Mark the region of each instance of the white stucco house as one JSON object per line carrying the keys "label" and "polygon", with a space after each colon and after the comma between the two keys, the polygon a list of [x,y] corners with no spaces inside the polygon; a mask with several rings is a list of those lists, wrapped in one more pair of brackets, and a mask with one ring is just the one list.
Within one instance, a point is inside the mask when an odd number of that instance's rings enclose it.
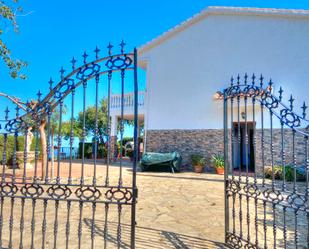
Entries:
{"label": "white stucco house", "polygon": [[[309,11],[305,10],[270,9],[227,7],[209,7],[149,42],[139,47],[139,66],[146,71],[146,91],[140,93],[140,119],[145,124],[144,151],[150,151],[163,152],[176,150],[180,151],[186,163],[192,153],[202,153],[208,158],[214,153],[222,153],[223,148],[222,135],[223,124],[222,117],[222,103],[214,98],[215,93],[229,85],[229,80],[232,75],[257,74],[263,73],[265,78],[272,78],[274,82],[274,91],[278,90],[281,85],[286,93],[292,93],[299,101],[308,99],[309,81]],[[117,111],[114,112],[113,120],[117,119]],[[130,107],[126,115],[130,116]],[[116,130],[114,125],[114,135]]]}

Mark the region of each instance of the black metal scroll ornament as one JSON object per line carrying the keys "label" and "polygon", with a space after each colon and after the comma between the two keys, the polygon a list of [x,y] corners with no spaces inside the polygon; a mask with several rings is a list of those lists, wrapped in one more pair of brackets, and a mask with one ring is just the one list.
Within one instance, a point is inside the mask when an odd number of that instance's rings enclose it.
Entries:
{"label": "black metal scroll ornament", "polygon": [[120,56],[112,57],[108,60],[107,61],[105,65],[107,65],[105,66],[111,70],[116,70],[125,69],[129,67],[132,63],[132,59],[129,56],[125,55],[124,56]]}
{"label": "black metal scroll ornament", "polygon": [[125,188],[112,188],[105,192],[106,199],[111,200],[109,201],[125,202],[129,202],[132,198],[132,193],[129,189]]}
{"label": "black metal scroll ornament", "polygon": [[0,192],[2,196],[13,196],[17,193],[18,189],[16,185],[12,183],[7,183],[3,182],[5,183],[1,183],[0,188]]}
{"label": "black metal scroll ornament", "polygon": [[17,117],[19,118],[12,119],[7,122],[5,126],[5,130],[10,133],[13,133],[18,131],[22,129],[25,124],[25,123],[21,117]]}
{"label": "black metal scroll ornament", "polygon": [[292,128],[294,128],[299,127],[301,123],[300,118],[299,116],[292,111],[288,109],[284,109],[280,111],[280,114],[282,122],[286,124],[288,126]]}
{"label": "black metal scroll ornament", "polygon": [[81,80],[85,80],[99,73],[101,66],[95,63],[92,63],[87,65],[83,68],[80,68],[76,76],[77,79]]}
{"label": "black metal scroll ornament", "polygon": [[72,79],[65,79],[61,84],[57,90],[55,91],[54,96],[57,99],[61,99],[64,95],[66,93],[70,90],[72,90],[74,87],[74,80]]}
{"label": "black metal scroll ornament", "polygon": [[227,244],[231,246],[232,246],[233,249],[241,249],[242,247],[242,242],[239,237],[235,236],[235,235],[230,233],[230,234],[227,235],[227,242],[228,242]]}
{"label": "black metal scroll ornament", "polygon": [[42,187],[40,185],[36,184],[28,184],[24,185],[21,189],[21,192],[24,196],[34,198],[38,197],[42,195],[44,191]]}
{"label": "black metal scroll ornament", "polygon": [[54,199],[65,199],[69,198],[72,192],[67,186],[63,185],[53,185],[47,189],[47,192],[50,197]]}
{"label": "black metal scroll ornament", "polygon": [[90,200],[94,201],[99,199],[101,195],[101,193],[98,188],[94,187],[79,187],[75,192],[76,196],[81,200]]}

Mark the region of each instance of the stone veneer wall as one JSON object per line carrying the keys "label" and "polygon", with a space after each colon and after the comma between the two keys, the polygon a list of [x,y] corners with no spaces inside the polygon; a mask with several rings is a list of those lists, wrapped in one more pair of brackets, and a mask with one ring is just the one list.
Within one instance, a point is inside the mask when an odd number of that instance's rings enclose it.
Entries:
{"label": "stone veneer wall", "polygon": [[[295,146],[294,155],[293,154],[293,131],[287,128],[283,130],[283,141],[285,164],[288,165],[293,165],[294,161],[294,156],[295,154],[295,161],[298,166],[306,165],[306,144],[304,135],[299,133],[295,133]],[[264,166],[270,166],[272,162],[271,143],[271,134],[270,129],[264,129],[264,150],[262,150],[262,130],[258,129],[256,132],[256,161],[258,172],[262,170],[263,166],[262,162],[263,154],[264,152]],[[282,142],[281,129],[273,129],[273,157],[274,165],[282,165]]]}
{"label": "stone veneer wall", "polygon": [[[147,130],[146,147],[147,152],[167,152],[176,151],[180,152],[183,158],[183,165],[190,164],[190,156],[197,153],[204,155],[207,161],[207,165],[211,165],[211,156],[214,154],[223,154],[224,149],[223,138],[223,129],[207,129],[203,130]],[[293,164],[293,134],[291,129],[284,129],[284,142],[285,164]],[[295,136],[295,160],[298,165],[305,165],[306,161],[305,152],[305,140],[303,135],[297,134]],[[281,138],[281,129],[273,129],[273,159],[275,165],[282,165]],[[255,138],[256,136],[256,167],[258,172],[262,172],[263,167],[262,158],[262,132],[260,129],[256,129]],[[271,134],[270,129],[264,129],[264,166],[271,166]],[[229,155],[231,155],[231,137],[229,131]]]}
{"label": "stone veneer wall", "polygon": [[147,130],[146,145],[146,150],[149,152],[166,152],[177,151],[182,154],[183,160],[183,164],[189,164],[191,155],[196,153],[201,154],[207,159],[207,163],[209,163],[212,155],[216,153],[223,154],[223,129],[206,129],[204,130]]}

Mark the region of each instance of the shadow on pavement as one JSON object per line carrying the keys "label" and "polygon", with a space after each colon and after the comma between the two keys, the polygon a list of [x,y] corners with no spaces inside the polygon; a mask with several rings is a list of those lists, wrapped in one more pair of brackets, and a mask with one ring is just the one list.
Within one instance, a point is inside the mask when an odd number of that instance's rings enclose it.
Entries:
{"label": "shadow on pavement", "polygon": [[[144,227],[136,226],[136,248],[152,248],[156,249],[159,248],[166,249],[170,248],[183,249],[201,249],[228,248],[222,243],[213,241],[205,239],[167,231]],[[113,246],[117,247],[117,231],[121,229],[121,242],[119,243],[119,247],[125,249],[130,249],[130,233],[131,229],[130,225],[126,224],[121,224],[121,227],[119,227],[117,222],[108,222],[106,239],[109,246]],[[93,228],[94,234],[99,237],[104,238],[104,220],[95,220],[94,226],[91,219],[84,219],[84,222],[90,230]]]}

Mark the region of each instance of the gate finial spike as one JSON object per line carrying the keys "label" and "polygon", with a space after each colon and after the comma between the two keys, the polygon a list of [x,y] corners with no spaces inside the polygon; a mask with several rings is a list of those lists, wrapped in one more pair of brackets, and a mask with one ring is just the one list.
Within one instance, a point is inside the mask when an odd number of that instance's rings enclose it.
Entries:
{"label": "gate finial spike", "polygon": [[232,75],[231,77],[231,81],[230,79],[231,83],[231,86],[235,85],[234,84],[234,79]]}
{"label": "gate finial spike", "polygon": [[292,95],[291,95],[289,100],[290,104],[290,109],[293,110],[293,103],[295,99],[294,99]]}
{"label": "gate finial spike", "polygon": [[124,48],[126,44],[122,38],[121,44],[120,42],[121,51],[122,55],[124,52]]}
{"label": "gate finial spike", "polygon": [[7,107],[6,107],[5,112],[5,119],[8,120],[9,116],[8,117],[10,110],[9,112],[9,108]]}
{"label": "gate finial spike", "polygon": [[253,72],[252,79],[252,85],[255,85],[255,79],[256,77],[254,73]]}
{"label": "gate finial spike", "polygon": [[282,87],[280,87],[279,92],[279,99],[281,102],[282,98],[283,91]]}
{"label": "gate finial spike", "polygon": [[100,50],[97,45],[94,51],[96,56],[96,59],[99,59],[99,54]]}
{"label": "gate finial spike", "polygon": [[83,64],[86,64],[86,60],[88,56],[88,54],[86,52],[85,50],[82,56],[84,58],[83,62],[85,63]]}
{"label": "gate finial spike", "polygon": [[108,51],[108,53],[111,57],[112,53],[112,50],[113,46],[109,41],[108,47],[107,45]]}
{"label": "gate finial spike", "polygon": [[38,98],[38,101],[40,101],[42,94],[40,90],[39,90],[37,94]]}
{"label": "gate finial spike", "polygon": [[63,79],[65,70],[63,69],[65,68],[61,67],[60,71],[59,71],[61,75],[61,81]]}
{"label": "gate finial spike", "polygon": [[247,73],[245,73],[244,78],[244,84],[247,85],[247,81],[248,77]]}
{"label": "gate finial spike", "polygon": [[238,73],[237,78],[237,85],[240,85],[240,75]]}
{"label": "gate finial spike", "polygon": [[48,83],[49,83],[49,86],[51,92],[52,90],[52,84],[55,82],[51,79],[53,78],[51,76],[50,79]]}
{"label": "gate finial spike", "polygon": [[75,65],[77,61],[73,55],[72,61],[71,59],[72,66],[72,70],[75,70]]}
{"label": "gate finial spike", "polygon": [[303,109],[303,117],[305,120],[306,116],[306,108],[307,110],[308,106],[306,106],[306,104],[304,100],[303,105],[301,108]]}
{"label": "gate finial spike", "polygon": [[260,76],[260,85],[261,89],[263,86],[263,82],[264,78],[262,74]]}
{"label": "gate finial spike", "polygon": [[18,106],[15,107],[16,113],[16,118],[17,116],[18,118],[19,114],[20,107]]}
{"label": "gate finial spike", "polygon": [[271,92],[272,91],[272,87],[273,83],[271,77],[268,84],[268,91]]}

